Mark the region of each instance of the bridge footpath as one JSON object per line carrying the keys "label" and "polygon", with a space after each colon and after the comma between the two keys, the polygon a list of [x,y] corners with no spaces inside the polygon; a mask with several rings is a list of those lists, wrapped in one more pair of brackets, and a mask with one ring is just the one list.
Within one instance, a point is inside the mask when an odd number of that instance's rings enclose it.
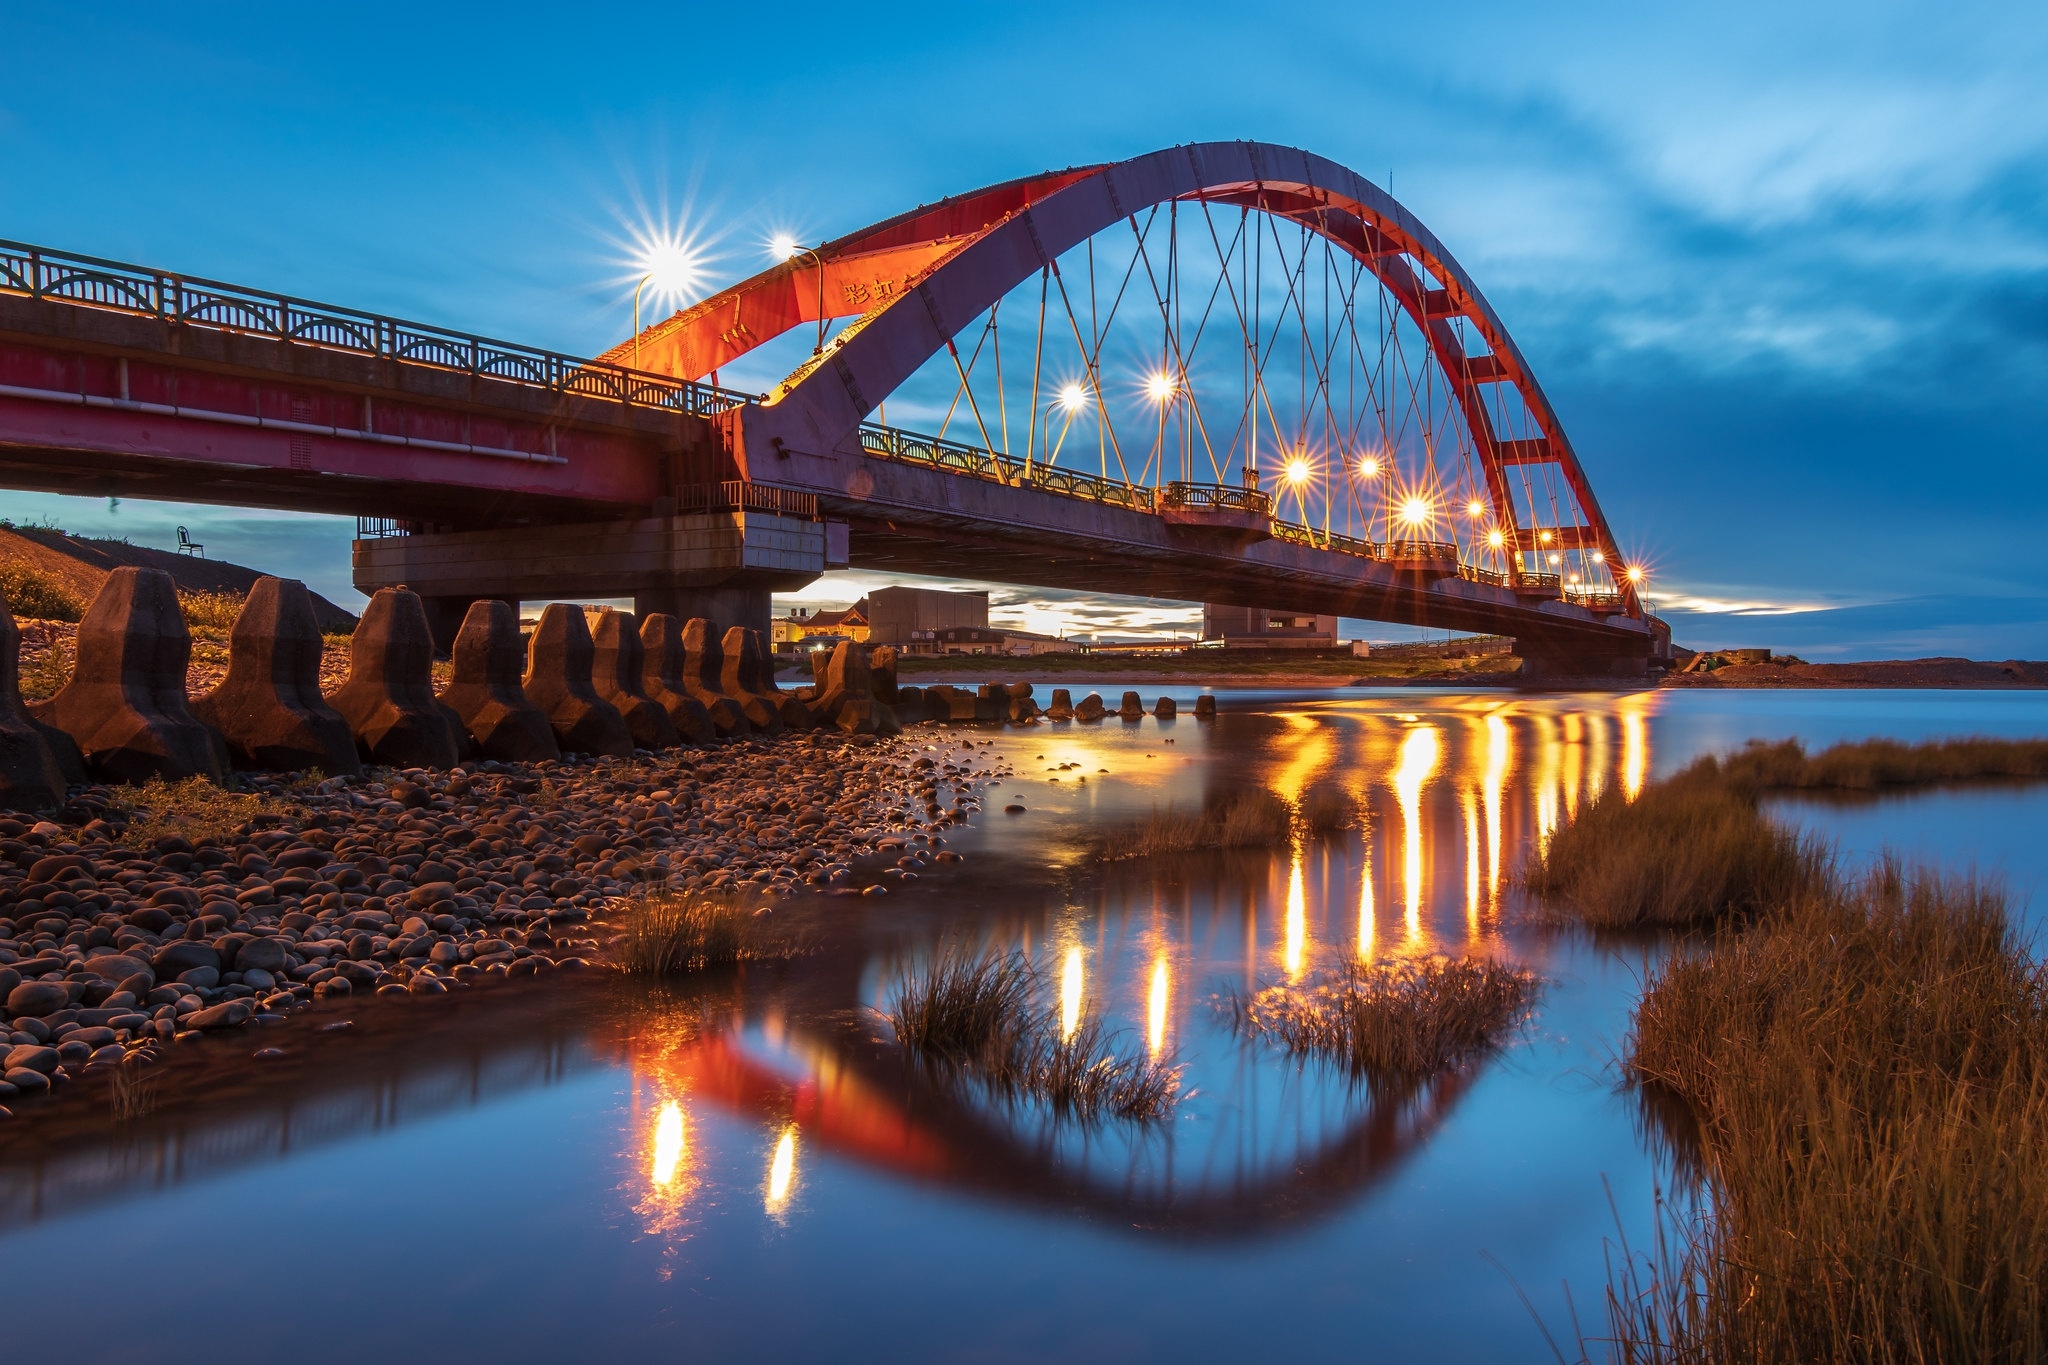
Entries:
{"label": "bridge footpath", "polygon": [[472,600],[631,596],[637,608],[767,629],[770,598],[841,566],[1053,588],[1266,606],[1514,637],[1535,669],[1574,674],[1640,671],[1645,659],[1668,651],[1668,633],[1602,599],[1564,600],[1555,584],[1513,584],[1457,563],[1455,547],[1354,541],[1273,520],[1262,505],[1180,507],[1166,491],[1022,464],[987,451],[868,425],[833,449],[793,449],[777,436],[772,404],[747,394],[274,294],[0,242],[0,484],[99,497],[151,498],[358,516],[353,572],[362,591],[405,584],[427,599],[437,633],[447,639]]}

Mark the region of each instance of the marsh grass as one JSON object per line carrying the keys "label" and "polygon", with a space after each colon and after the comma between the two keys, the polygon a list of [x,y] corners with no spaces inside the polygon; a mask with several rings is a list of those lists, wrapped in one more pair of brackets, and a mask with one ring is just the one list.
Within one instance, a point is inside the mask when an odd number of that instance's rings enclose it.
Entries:
{"label": "marsh grass", "polygon": [[124,812],[128,821],[124,839],[136,847],[146,847],[165,837],[180,837],[196,845],[206,840],[229,846],[239,842],[242,830],[259,815],[281,813],[287,808],[272,797],[223,789],[203,777],[195,776],[172,783],[156,777],[141,785],[115,789],[115,804]]}
{"label": "marsh grass", "polygon": [[33,657],[26,657],[25,650],[19,677],[21,696],[28,701],[45,700],[55,696],[71,678],[75,648],[70,640],[55,639]]}
{"label": "marsh grass", "polygon": [[1688,928],[1753,917],[1767,907],[1818,888],[1827,878],[1828,852],[1818,840],[1787,829],[1760,810],[1754,793],[1730,786],[1715,771],[1696,768],[1645,788],[1632,802],[1620,789],[1609,788],[1554,833],[1522,871],[1522,880],[1548,907],[1596,930],[1619,931],[1652,928]]}
{"label": "marsh grass", "polygon": [[111,1074],[109,1095],[112,1120],[117,1123],[129,1122],[145,1117],[155,1109],[158,1081],[153,1062],[131,1052],[123,1057]]}
{"label": "marsh grass", "polygon": [[616,969],[630,975],[657,977],[675,976],[753,961],[787,958],[799,950],[799,944],[776,931],[764,906],[738,896],[660,891],[634,896],[615,904],[606,922],[617,933],[610,946],[609,960]]}
{"label": "marsh grass", "polygon": [[1066,1035],[1057,1009],[1044,1002],[1048,993],[1039,973],[1022,953],[978,952],[955,946],[942,949],[923,965],[908,967],[899,975],[892,992],[891,1007],[896,1040],[915,1055],[978,1082],[998,1098],[1042,1102],[1056,1118],[1092,1121],[1107,1115],[1146,1123],[1167,1117],[1179,1095],[1179,1068],[1121,1049],[1100,1016],[1089,1017]]}
{"label": "marsh grass", "polygon": [[1313,786],[1303,793],[1299,803],[1299,814],[1302,825],[1311,833],[1329,833],[1360,824],[1360,807],[1355,797],[1340,787],[1327,783]]}
{"label": "marsh grass", "polygon": [[1345,965],[1297,987],[1271,986],[1249,994],[1232,990],[1221,1003],[1236,1035],[1275,1043],[1295,1055],[1321,1057],[1339,1063],[1356,1076],[1382,1082],[1416,1082],[1497,1048],[1505,1037],[1527,1019],[1541,983],[1529,970],[1488,959],[1432,959],[1410,962]]}
{"label": "marsh grass", "polygon": [[1597,930],[1699,928],[1753,918],[1765,910],[1824,892],[1834,876],[1828,851],[1818,840],[1789,830],[1761,809],[1761,797],[1777,791],[1868,791],[1976,780],[2048,777],[2048,741],[1971,738],[1912,744],[1875,740],[1843,744],[1809,755],[1797,741],[1753,744],[1724,757],[1706,756],[1670,778],[1648,785],[1635,798],[1610,787],[1552,835],[1521,873],[1522,882],[1553,910]]}
{"label": "marsh grass", "polygon": [[1293,815],[1287,803],[1272,791],[1257,789],[1239,793],[1205,812],[1193,813],[1170,807],[1138,823],[1109,831],[1102,843],[1102,858],[1113,861],[1181,854],[1203,849],[1232,848],[1271,848],[1283,845],[1290,839]]}
{"label": "marsh grass", "polygon": [[1662,1128],[1703,1197],[1691,1211],[1665,1205],[1651,1254],[1625,1256],[1609,1284],[1610,1353],[1626,1361],[2025,1361],[2048,1354],[2048,1053],[2048,996],[2041,971],[2012,932],[2003,895],[1979,882],[1909,874],[1888,863],[1864,880],[1776,908],[1747,930],[1683,948],[1658,968],[1644,997],[1624,1065],[1642,1094],[1678,1102],[1690,1121]]}
{"label": "marsh grass", "polygon": [[195,590],[180,590],[178,595],[188,631],[197,636],[226,638],[246,601],[244,594]]}

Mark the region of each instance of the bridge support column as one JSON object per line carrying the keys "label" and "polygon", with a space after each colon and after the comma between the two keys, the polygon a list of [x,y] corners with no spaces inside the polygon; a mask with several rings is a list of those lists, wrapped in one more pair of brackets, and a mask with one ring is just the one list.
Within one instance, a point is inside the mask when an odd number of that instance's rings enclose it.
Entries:
{"label": "bridge support column", "polygon": [[1623,687],[1648,685],[1668,667],[1671,659],[1670,632],[1661,620],[1654,619],[1651,635],[1636,648],[1619,648],[1578,640],[1561,640],[1542,637],[1517,637],[1512,648],[1521,661],[1519,684],[1528,687]]}
{"label": "bridge support column", "polygon": [[729,510],[609,522],[434,533],[359,540],[353,546],[354,582],[366,595],[384,587],[406,586],[428,601],[438,647],[450,644],[470,603],[479,599],[584,601],[630,597],[641,615],[660,610],[682,619],[702,615],[724,628],[739,625],[769,633],[771,593],[798,589],[818,577],[827,566],[826,524],[805,517],[752,510]]}

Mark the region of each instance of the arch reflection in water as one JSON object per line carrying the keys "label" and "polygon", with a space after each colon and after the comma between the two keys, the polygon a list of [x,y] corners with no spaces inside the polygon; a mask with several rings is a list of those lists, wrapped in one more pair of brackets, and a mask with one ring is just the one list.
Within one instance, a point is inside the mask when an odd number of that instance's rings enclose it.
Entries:
{"label": "arch reflection in water", "polygon": [[[1305,981],[1342,961],[1408,952],[1500,950],[1494,910],[1520,856],[1566,808],[1589,799],[1597,782],[1627,791],[1633,769],[1648,770],[1649,709],[1595,698],[1570,702],[1595,711],[1568,733],[1555,700],[1452,699],[1403,715],[1352,702],[1314,708],[1255,737],[1261,748],[1184,772],[1199,789],[1164,792],[1192,806],[1242,786],[1247,776],[1319,773],[1285,750],[1316,736],[1320,763],[1346,780],[1369,815],[1364,828],[1296,838],[1282,851],[1221,851],[1151,867],[1126,863],[1027,906],[997,898],[969,923],[981,947],[1029,955],[1045,983],[1044,1006],[1068,1038],[1097,1014],[1127,1049],[1183,1067],[1183,1099],[1173,1120],[1156,1126],[1066,1123],[907,1057],[873,1021],[901,956],[933,950],[922,937],[850,966],[822,954],[792,964],[793,979],[749,1016],[788,1018],[780,1032],[753,1022],[701,1043],[694,1058],[669,1058],[671,1090],[726,1107],[773,1135],[763,1190],[769,1214],[788,1208],[800,1181],[801,1144],[907,1175],[1095,1215],[1111,1225],[1227,1236],[1335,1208],[1382,1177],[1435,1130],[1483,1068],[1440,1076],[1423,1085],[1380,1089],[1236,1040],[1214,1001],[1218,992]],[[1378,933],[1379,867],[1400,879],[1406,931],[1394,943]],[[1461,849],[1463,859],[1430,856],[1442,847]],[[1372,817],[1399,807],[1398,824]],[[1401,839],[1398,868],[1386,839]]]}

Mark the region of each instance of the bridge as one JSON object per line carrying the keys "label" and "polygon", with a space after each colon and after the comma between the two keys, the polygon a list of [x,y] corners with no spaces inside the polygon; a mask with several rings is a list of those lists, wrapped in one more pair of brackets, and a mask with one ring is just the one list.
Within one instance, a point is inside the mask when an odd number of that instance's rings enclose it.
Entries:
{"label": "bridge", "polygon": [[[1341,165],[1294,148],[1219,142],[1024,178],[942,200],[812,248],[785,244],[781,261],[588,360],[272,293],[0,242],[0,483],[23,489],[355,514],[354,577],[364,591],[404,583],[427,598],[437,631],[450,634],[471,601],[631,595],[637,607],[766,628],[770,597],[844,566],[1055,588],[1296,610],[1513,636],[1531,675],[1630,674],[1669,654],[1669,631],[1643,606],[1642,568],[1615,539],[1561,423],[1499,317],[1441,243],[1392,197]],[[724,373],[788,372],[765,393],[719,382]]]}

